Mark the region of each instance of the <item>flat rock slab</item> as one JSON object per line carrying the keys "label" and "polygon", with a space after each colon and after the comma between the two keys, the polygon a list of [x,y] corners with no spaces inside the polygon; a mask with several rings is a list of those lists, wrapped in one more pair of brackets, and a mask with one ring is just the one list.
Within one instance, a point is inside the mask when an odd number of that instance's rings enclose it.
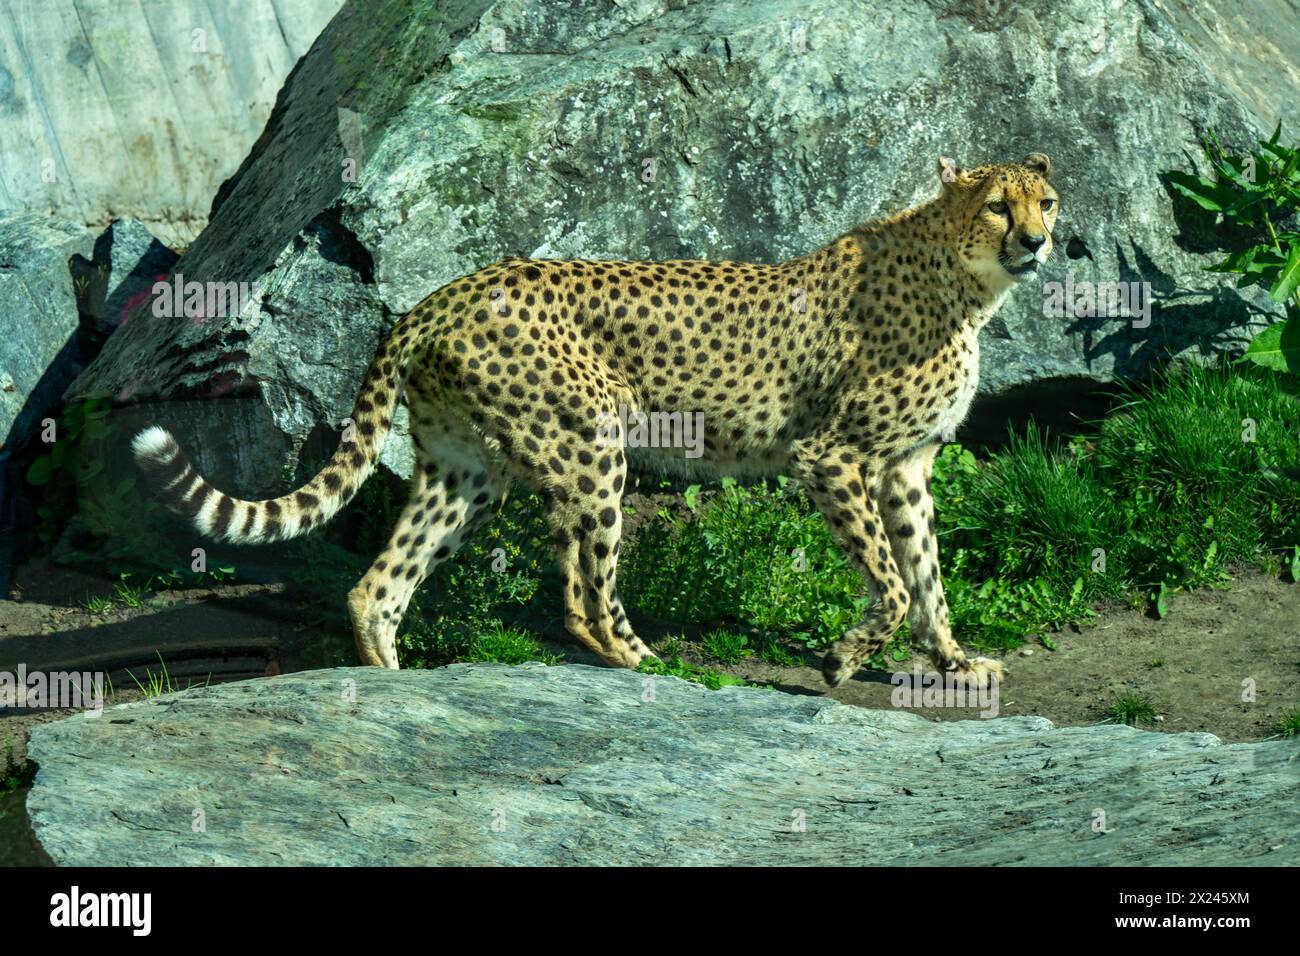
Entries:
{"label": "flat rock slab", "polygon": [[824,699],[749,688],[712,691],[675,679],[576,665],[557,667],[474,664],[421,672],[358,668],[322,670],[198,689],[34,728],[27,752],[41,767],[27,804],[36,835],[56,863],[73,865],[328,864],[732,864],[1300,864],[1300,741],[1223,745],[1212,734],[1158,734],[1113,726],[1060,729],[1036,716],[936,724],[907,713],[863,710]]}

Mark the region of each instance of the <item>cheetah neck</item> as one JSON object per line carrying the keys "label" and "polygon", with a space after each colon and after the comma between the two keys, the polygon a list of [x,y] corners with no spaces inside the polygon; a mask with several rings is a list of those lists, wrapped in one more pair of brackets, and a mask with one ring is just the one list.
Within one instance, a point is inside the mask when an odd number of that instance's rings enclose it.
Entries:
{"label": "cheetah neck", "polygon": [[928,262],[934,271],[943,275],[942,283],[950,293],[951,319],[978,334],[1003,304],[1015,281],[994,262],[985,270],[974,267],[961,256],[961,224],[965,213],[951,198],[942,196],[885,218],[859,226],[814,254],[832,260],[843,257],[848,249],[859,255],[869,255],[873,252],[906,249],[919,261]]}

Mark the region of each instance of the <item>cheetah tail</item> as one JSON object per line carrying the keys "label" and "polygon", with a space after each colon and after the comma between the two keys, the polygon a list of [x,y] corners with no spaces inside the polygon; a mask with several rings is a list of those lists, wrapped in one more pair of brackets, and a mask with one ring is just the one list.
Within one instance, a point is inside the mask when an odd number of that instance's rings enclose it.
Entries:
{"label": "cheetah tail", "polygon": [[133,438],[132,453],[152,493],[171,511],[189,520],[200,533],[214,540],[238,543],[267,543],[295,538],[328,521],[350,501],[374,468],[387,435],[398,399],[405,385],[413,347],[409,333],[399,334],[400,327],[393,330],[380,348],[365,377],[352,414],[351,427],[345,427],[343,440],[327,465],[306,484],[280,497],[255,501],[237,499],[213,487],[196,470],[169,431],[155,425],[140,432]]}

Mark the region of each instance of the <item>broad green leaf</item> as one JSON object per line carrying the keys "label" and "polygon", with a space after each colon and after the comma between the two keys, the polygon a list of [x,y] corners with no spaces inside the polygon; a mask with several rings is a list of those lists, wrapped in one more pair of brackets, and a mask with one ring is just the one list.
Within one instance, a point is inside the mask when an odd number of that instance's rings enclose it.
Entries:
{"label": "broad green leaf", "polygon": [[33,485],[42,485],[48,482],[53,470],[50,456],[42,456],[34,461],[27,471],[27,481]]}
{"label": "broad green leaf", "polygon": [[1300,283],[1300,245],[1292,245],[1286,263],[1270,292],[1270,296],[1274,302],[1285,302]]}
{"label": "broad green leaf", "polygon": [[702,487],[698,484],[694,484],[686,488],[683,496],[687,508],[693,512],[698,508],[698,497]]}
{"label": "broad green leaf", "polygon": [[1245,161],[1235,158],[1224,158],[1216,165],[1223,179],[1230,181],[1240,189],[1249,192],[1264,192],[1263,187],[1259,182],[1266,167],[1262,168],[1257,164],[1254,172],[1255,178],[1254,183],[1244,176]]}
{"label": "broad green leaf", "polygon": [[1250,273],[1255,257],[1262,251],[1267,251],[1267,247],[1262,245],[1256,245],[1240,251],[1230,254],[1219,263],[1204,267],[1205,271],[1224,273]]}
{"label": "broad green leaf", "polygon": [[1266,328],[1253,339],[1246,352],[1246,358],[1264,367],[1281,372],[1300,372],[1300,327],[1295,320],[1284,320]]}
{"label": "broad green leaf", "polygon": [[1230,194],[1217,184],[1203,178],[1179,171],[1172,171],[1166,174],[1171,186],[1178,192],[1208,211],[1222,212],[1226,201],[1230,201]]}
{"label": "broad green leaf", "polygon": [[1168,613],[1168,605],[1167,600],[1170,592],[1166,583],[1162,582],[1158,591],[1154,596],[1154,601],[1155,611],[1158,618],[1162,619],[1166,617]]}
{"label": "broad green leaf", "polygon": [[100,439],[106,436],[109,430],[102,420],[98,418],[89,418],[86,422],[84,429],[84,433],[87,438],[94,440]]}

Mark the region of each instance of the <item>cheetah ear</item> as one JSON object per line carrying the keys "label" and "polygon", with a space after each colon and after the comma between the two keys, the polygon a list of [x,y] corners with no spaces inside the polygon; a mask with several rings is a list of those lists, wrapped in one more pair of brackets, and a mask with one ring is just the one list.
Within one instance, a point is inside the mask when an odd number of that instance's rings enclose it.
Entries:
{"label": "cheetah ear", "polygon": [[955,160],[941,155],[938,160],[938,169],[941,181],[945,184],[951,184],[955,182],[961,171]]}
{"label": "cheetah ear", "polygon": [[1035,152],[1027,155],[1022,161],[1023,165],[1039,173],[1045,178],[1050,176],[1052,168],[1052,163],[1048,156],[1042,153]]}

